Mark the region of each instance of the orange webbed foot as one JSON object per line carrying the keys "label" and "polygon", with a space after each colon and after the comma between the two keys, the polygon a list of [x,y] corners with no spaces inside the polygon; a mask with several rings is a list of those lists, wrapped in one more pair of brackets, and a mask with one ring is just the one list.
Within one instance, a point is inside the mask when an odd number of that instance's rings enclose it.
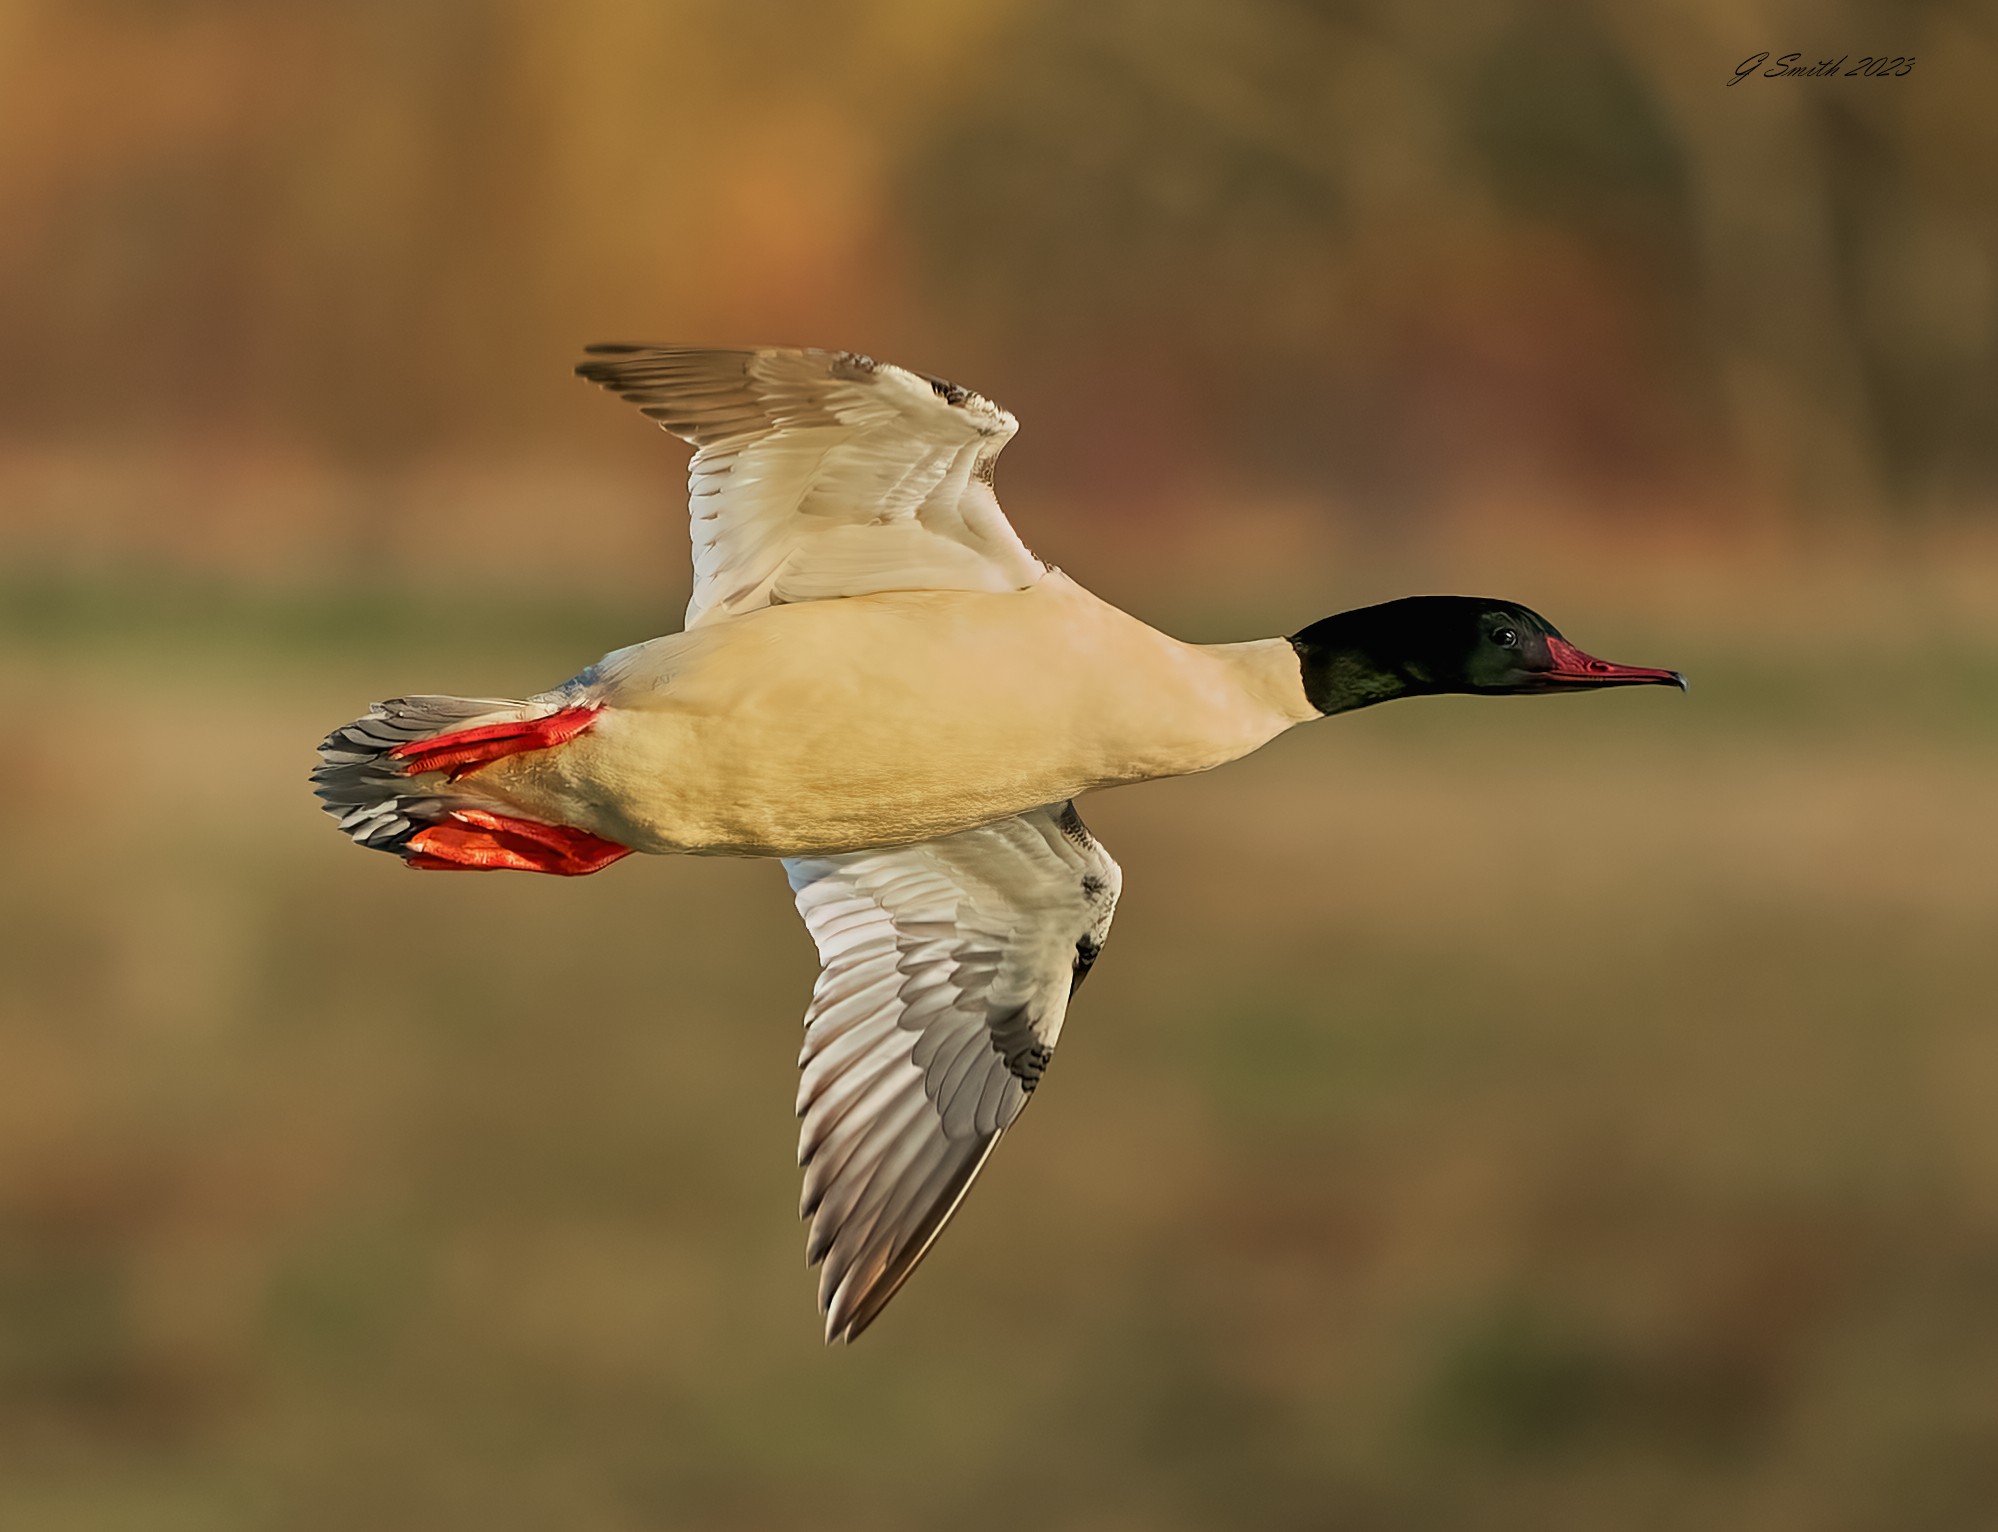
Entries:
{"label": "orange webbed foot", "polygon": [[538,719],[498,723],[449,732],[395,746],[386,753],[409,775],[442,770],[454,781],[508,756],[558,746],[591,729],[601,710],[599,704],[565,709]]}
{"label": "orange webbed foot", "polygon": [[631,848],[572,827],[553,826],[470,808],[453,810],[445,821],[429,826],[410,838],[404,852],[409,865],[424,870],[522,870],[562,876],[578,876],[596,872],[629,854]]}

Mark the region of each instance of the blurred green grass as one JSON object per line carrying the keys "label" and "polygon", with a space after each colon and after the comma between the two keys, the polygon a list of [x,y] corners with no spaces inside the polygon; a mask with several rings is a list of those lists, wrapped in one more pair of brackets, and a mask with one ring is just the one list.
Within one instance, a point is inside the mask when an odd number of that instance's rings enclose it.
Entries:
{"label": "blurred green grass", "polygon": [[1115,941],[1079,1004],[1058,1071],[920,1277],[859,1348],[823,1353],[802,1265],[790,1110],[797,1023],[815,966],[774,867],[651,859],[586,880],[415,878],[329,833],[304,786],[314,741],[373,697],[407,689],[530,691],[661,621],[635,602],[258,588],[136,572],[123,578],[17,579],[0,596],[0,806],[12,875],[0,887],[0,1525],[57,1528],[1002,1527],[1987,1527],[1998,1501],[1998,1032],[1998,804],[1998,642],[1960,629],[1833,613],[1817,629],[1765,633],[1617,611],[1613,592],[1554,614],[1592,650],[1686,667],[1693,694],[1403,704],[1304,730],[1226,772],[1092,799],[1084,811],[1128,871]]}

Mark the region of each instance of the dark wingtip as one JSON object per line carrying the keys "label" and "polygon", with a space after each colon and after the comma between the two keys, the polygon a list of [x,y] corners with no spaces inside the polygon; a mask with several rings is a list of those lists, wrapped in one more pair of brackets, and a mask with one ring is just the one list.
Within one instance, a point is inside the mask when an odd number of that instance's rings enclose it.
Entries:
{"label": "dark wingtip", "polygon": [[574,374],[594,383],[606,385],[616,381],[615,364],[597,358],[623,358],[659,349],[655,346],[627,343],[594,343],[583,347],[586,360],[577,364],[574,369]]}

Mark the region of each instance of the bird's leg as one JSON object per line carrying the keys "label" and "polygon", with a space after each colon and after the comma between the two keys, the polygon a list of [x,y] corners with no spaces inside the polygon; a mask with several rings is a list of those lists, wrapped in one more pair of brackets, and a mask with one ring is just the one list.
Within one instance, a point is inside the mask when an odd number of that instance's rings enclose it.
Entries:
{"label": "bird's leg", "polygon": [[410,866],[426,870],[522,870],[574,877],[598,871],[630,853],[630,848],[572,827],[547,825],[471,808],[452,810],[446,820],[423,829],[409,839],[403,854]]}
{"label": "bird's leg", "polygon": [[565,709],[541,718],[479,726],[445,733],[395,746],[388,753],[408,776],[443,770],[454,781],[508,756],[557,746],[591,729],[601,709],[592,705]]}

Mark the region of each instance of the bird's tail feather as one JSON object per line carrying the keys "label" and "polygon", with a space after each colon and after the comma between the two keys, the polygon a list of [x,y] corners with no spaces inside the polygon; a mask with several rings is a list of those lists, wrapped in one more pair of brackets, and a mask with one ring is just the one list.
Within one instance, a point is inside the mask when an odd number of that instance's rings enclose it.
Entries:
{"label": "bird's tail feather", "polygon": [[409,747],[441,735],[528,719],[554,709],[517,700],[444,696],[411,696],[374,703],[365,716],[334,730],[319,746],[320,764],[311,774],[316,794],[342,830],[360,845],[408,857],[412,837],[458,810],[503,807],[480,794],[475,783],[460,783],[452,773],[421,769],[421,755],[412,757]]}

